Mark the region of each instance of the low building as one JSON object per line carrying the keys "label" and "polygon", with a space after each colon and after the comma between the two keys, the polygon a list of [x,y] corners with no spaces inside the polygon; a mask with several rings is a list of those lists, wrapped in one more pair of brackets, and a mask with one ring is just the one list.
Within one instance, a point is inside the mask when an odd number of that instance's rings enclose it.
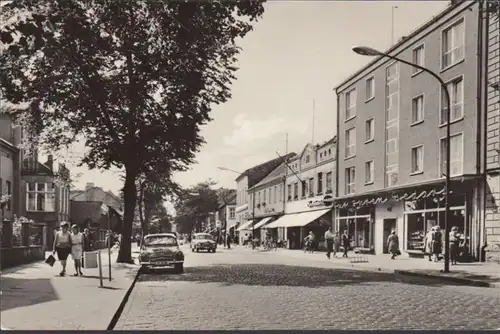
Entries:
{"label": "low building", "polygon": [[300,154],[288,160],[284,184],[286,184],[284,210],[285,215],[268,225],[267,229],[276,229],[276,234],[279,239],[288,241],[288,246],[293,249],[301,248],[303,240],[310,230],[316,235],[317,239],[321,241],[325,232],[329,226],[333,226],[333,205],[335,184],[336,136],[322,144],[315,145],[307,144]]}
{"label": "low building", "polygon": [[95,183],[87,183],[84,190],[71,190],[71,200],[79,202],[84,201],[96,201],[101,202],[106,205],[111,207],[118,212],[122,214],[123,212],[123,202],[121,198],[109,190],[107,191],[103,190],[103,188],[95,186]]}
{"label": "low building", "polygon": [[295,155],[295,153],[290,153],[282,157],[273,159],[253,167],[246,170],[236,178],[237,186],[237,202],[235,211],[237,219],[236,239],[241,243],[250,237],[252,232],[252,227],[256,222],[252,216],[252,212],[249,208],[249,200],[250,198],[248,190],[258,183],[287,159]]}

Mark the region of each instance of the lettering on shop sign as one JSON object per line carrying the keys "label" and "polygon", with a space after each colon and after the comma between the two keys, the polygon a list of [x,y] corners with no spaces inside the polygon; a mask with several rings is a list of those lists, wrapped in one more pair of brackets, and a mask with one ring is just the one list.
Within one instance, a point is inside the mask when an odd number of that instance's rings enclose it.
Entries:
{"label": "lettering on shop sign", "polygon": [[323,199],[314,201],[309,201],[307,205],[307,207],[313,208],[312,207],[324,206],[328,206],[333,204],[333,200],[332,196],[328,195],[326,195]]}

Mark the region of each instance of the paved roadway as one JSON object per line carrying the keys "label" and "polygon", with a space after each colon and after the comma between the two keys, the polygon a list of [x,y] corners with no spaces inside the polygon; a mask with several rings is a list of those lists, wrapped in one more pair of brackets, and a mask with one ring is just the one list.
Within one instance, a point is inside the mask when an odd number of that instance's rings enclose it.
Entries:
{"label": "paved roadway", "polygon": [[115,329],[130,330],[204,330],[329,329],[372,329],[382,330],[401,329],[444,330],[463,329],[467,330],[496,329],[500,326],[500,289],[470,287],[450,285],[427,279],[398,276],[391,274],[327,268],[321,263],[271,252],[261,253],[240,248],[229,250],[220,249],[217,253],[193,253],[186,249],[185,273],[181,275],[166,272],[141,275]]}

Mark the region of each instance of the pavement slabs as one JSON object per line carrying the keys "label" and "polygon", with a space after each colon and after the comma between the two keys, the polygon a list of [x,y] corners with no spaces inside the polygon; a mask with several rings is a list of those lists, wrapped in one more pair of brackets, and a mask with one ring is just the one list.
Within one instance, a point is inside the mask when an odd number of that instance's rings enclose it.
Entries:
{"label": "pavement slabs", "polygon": [[135,280],[139,269],[138,265],[116,263],[117,252],[112,253],[112,282],[108,277],[107,251],[103,251],[103,263],[104,288],[100,288],[99,269],[83,269],[84,277],[73,277],[74,269],[72,260],[68,260],[67,277],[58,277],[61,268],[58,262],[52,268],[43,262],[38,262],[4,270],[1,276],[1,293],[0,312],[2,328],[17,330],[106,330]]}

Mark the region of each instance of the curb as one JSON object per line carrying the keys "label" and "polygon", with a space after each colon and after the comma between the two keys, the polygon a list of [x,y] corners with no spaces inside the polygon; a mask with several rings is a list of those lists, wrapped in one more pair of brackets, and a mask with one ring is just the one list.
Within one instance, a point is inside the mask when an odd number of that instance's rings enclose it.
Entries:
{"label": "curb", "polygon": [[106,330],[113,330],[117,323],[125,307],[139,277],[141,273],[141,268],[139,268],[130,286],[122,300],[117,310],[113,316]]}
{"label": "curb", "polygon": [[446,281],[457,283],[465,285],[480,287],[500,288],[500,283],[492,283],[484,281],[465,278],[445,276],[436,275],[416,272],[411,271],[407,270],[394,270],[394,273],[402,275],[420,277],[433,278],[441,280]]}

